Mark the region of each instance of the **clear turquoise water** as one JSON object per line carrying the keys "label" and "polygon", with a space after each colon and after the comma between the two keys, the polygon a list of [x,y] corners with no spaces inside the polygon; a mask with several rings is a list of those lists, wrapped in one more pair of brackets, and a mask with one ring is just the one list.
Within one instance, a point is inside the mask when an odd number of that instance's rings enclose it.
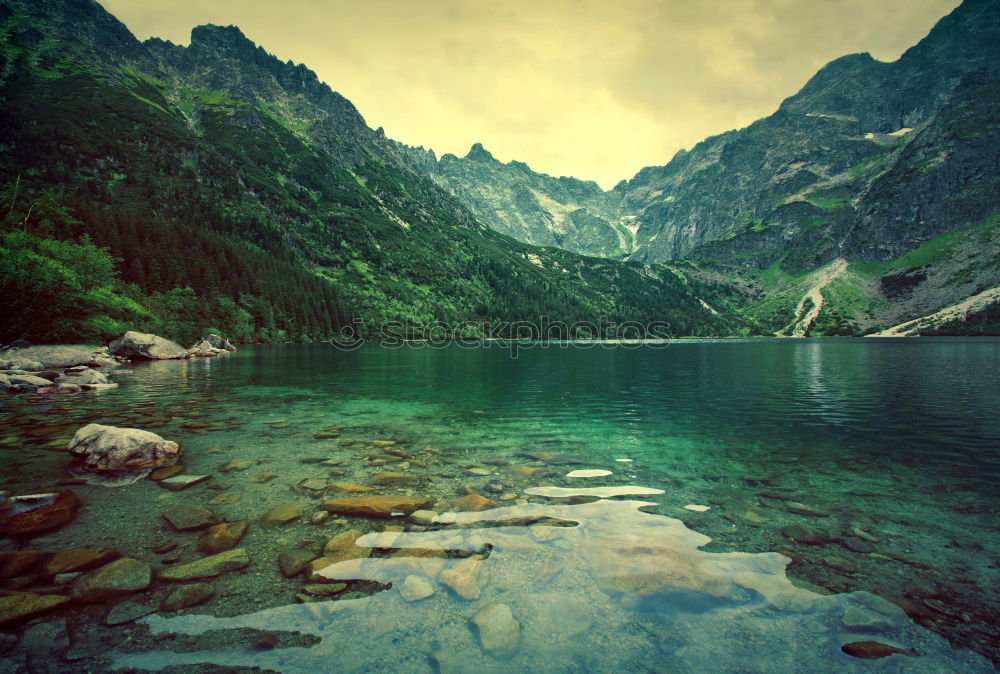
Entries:
{"label": "clear turquoise water", "polygon": [[[159,514],[173,503],[198,501],[227,519],[253,522],[244,543],[253,562],[247,571],[219,576],[214,600],[182,613],[156,615],[132,630],[192,634],[241,634],[240,628],[293,630],[313,636],[310,643],[257,651],[235,637],[207,639],[195,651],[136,638],[100,663],[147,668],[204,662],[302,671],[333,663],[340,671],[640,671],[824,671],[834,662],[838,671],[971,671],[989,664],[953,650],[937,635],[996,658],[1000,544],[995,517],[1000,501],[999,339],[694,340],[634,347],[535,345],[512,353],[502,345],[340,349],[325,345],[252,346],[218,359],[135,365],[113,375],[121,388],[98,394],[4,400],[0,414],[7,485],[23,493],[48,487],[69,465],[59,443],[88,421],[141,426],[183,443],[188,473],[212,473],[212,481],[177,494],[146,480],[122,488],[75,486],[86,506],[76,522],[32,544],[56,549],[83,544],[112,545],[157,566],[151,547],[166,538],[181,541],[181,563],[196,558],[193,534],[170,533]],[[300,485],[307,477],[366,484],[383,470],[401,467],[420,483],[375,492],[426,495],[445,513],[469,487],[499,502],[471,530],[451,525],[426,531],[406,523],[408,540],[380,541],[385,521],[360,520],[268,527],[256,523],[268,509],[286,501],[341,496],[333,487],[314,493]],[[394,590],[348,593],[335,602],[294,603],[303,581],[278,575],[274,558],[284,549],[315,546],[348,527],[369,534],[358,543],[379,549],[353,577],[398,587],[406,575],[425,574],[435,585],[433,597],[408,603]],[[388,563],[387,551],[411,548],[478,551],[485,545],[489,580],[480,599],[467,602],[442,585],[432,570]],[[522,627],[516,650],[502,657],[484,651],[472,616],[498,601],[509,606]],[[538,496],[538,487],[631,486],[661,489],[641,511],[627,498],[580,505]],[[874,638],[921,654],[861,661],[839,652],[841,642]],[[578,524],[547,537],[531,527],[496,526],[512,509]],[[803,546],[781,532],[790,523],[839,533],[839,542]],[[393,440],[419,461],[372,466],[384,453],[372,440]],[[843,617],[850,605],[882,618],[860,631]],[[607,477],[572,479],[565,474],[576,468],[611,470]],[[889,604],[859,590],[905,604],[927,631]],[[571,456],[580,465],[533,459],[540,451]],[[331,426],[345,426],[338,439],[314,440],[313,434]],[[219,471],[230,459],[250,459],[253,469]],[[536,466],[543,471],[527,477],[502,464]],[[302,463],[311,457],[342,459],[338,467]],[[156,585],[145,599],[155,604],[166,590]],[[254,481],[262,471],[280,476],[269,483]],[[459,553],[449,553],[445,565],[459,564]],[[222,493],[238,498],[207,505]]]}

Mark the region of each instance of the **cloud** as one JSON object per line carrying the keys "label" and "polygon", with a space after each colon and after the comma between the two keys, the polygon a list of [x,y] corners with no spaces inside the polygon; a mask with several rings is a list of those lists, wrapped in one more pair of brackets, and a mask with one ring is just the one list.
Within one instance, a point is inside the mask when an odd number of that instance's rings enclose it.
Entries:
{"label": "cloud", "polygon": [[215,0],[209,4],[199,0],[101,0],[141,38],[155,35],[186,45],[191,27],[204,23],[235,24],[272,54],[306,64],[355,103],[370,125],[385,127],[387,134],[401,141],[462,155],[477,140],[502,160],[518,159],[545,173],[595,179],[607,188],[646,165],[663,164],[679,149],[770,113],[826,62],[847,53],[866,51],[883,60],[894,60],[958,4],[958,0],[672,0],[508,0],[502,3],[462,0],[370,0],[361,4],[352,0]]}

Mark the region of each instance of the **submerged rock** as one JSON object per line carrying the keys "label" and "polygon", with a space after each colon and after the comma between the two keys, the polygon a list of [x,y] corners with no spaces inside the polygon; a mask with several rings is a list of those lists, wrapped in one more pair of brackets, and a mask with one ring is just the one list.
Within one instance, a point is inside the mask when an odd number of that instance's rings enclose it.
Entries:
{"label": "submerged rock", "polygon": [[95,424],[89,424],[76,431],[68,447],[68,451],[73,455],[83,460],[83,468],[89,471],[137,471],[172,465],[178,460],[179,445],[152,432],[133,428],[125,428]]}
{"label": "submerged rock", "polygon": [[280,525],[285,525],[301,517],[304,513],[307,505],[305,502],[288,502],[275,507],[266,513],[263,518],[264,522]]}
{"label": "submerged rock", "polygon": [[151,360],[162,359],[181,359],[187,357],[188,351],[175,342],[166,339],[152,334],[128,331],[120,337],[109,344],[109,350],[113,355],[129,358],[135,358]]}
{"label": "submerged rock", "polygon": [[424,526],[429,526],[434,524],[438,513],[428,510],[416,510],[410,514],[409,519],[416,524]]}
{"label": "submerged rock", "polygon": [[474,555],[459,562],[452,567],[442,571],[439,576],[440,582],[446,585],[462,598],[470,601],[478,599],[481,595],[483,585],[485,585],[485,570],[482,556]]}
{"label": "submerged rock", "polygon": [[202,553],[213,554],[232,549],[237,545],[245,534],[248,528],[247,523],[221,523],[211,527],[203,533],[198,542],[197,550]]}
{"label": "submerged rock", "polygon": [[363,496],[359,497],[326,500],[321,503],[320,507],[330,512],[343,515],[377,518],[384,518],[391,517],[397,514],[408,514],[425,507],[431,504],[431,499],[423,497],[397,496]]}
{"label": "submerged rock", "polygon": [[811,545],[821,545],[833,541],[835,537],[828,532],[823,530],[811,528],[796,524],[791,524],[786,526],[782,530],[782,534],[786,537],[796,542]]}
{"label": "submerged rock", "polygon": [[35,571],[39,565],[45,564],[53,555],[49,552],[37,550],[21,550],[9,552],[0,553],[0,579],[16,577],[26,573]]}
{"label": "submerged rock", "polygon": [[169,478],[182,474],[186,469],[186,465],[178,463],[171,466],[162,467],[152,471],[148,476],[149,479],[155,481],[163,480]]}
{"label": "submerged rock", "polygon": [[201,475],[181,474],[158,481],[159,486],[170,491],[180,491],[205,481],[211,479],[212,475]]}
{"label": "submerged rock", "polygon": [[351,483],[335,482],[328,485],[339,490],[351,493],[363,493],[373,491],[374,488]]}
{"label": "submerged rock", "polygon": [[111,626],[127,623],[135,620],[156,611],[155,607],[142,604],[130,601],[125,601],[115,606],[109,611],[104,620],[104,624]]}
{"label": "submerged rock", "polygon": [[841,648],[843,652],[854,657],[864,659],[876,659],[885,657],[899,653],[906,653],[905,650],[890,645],[875,641],[858,641],[844,644]]}
{"label": "submerged rock", "polygon": [[371,548],[358,546],[356,541],[363,535],[361,531],[355,530],[348,530],[333,537],[324,545],[323,552],[324,558],[328,560],[332,563],[339,561],[368,557],[371,552]]}
{"label": "submerged rock", "polygon": [[118,550],[107,548],[80,548],[69,550],[59,553],[46,563],[45,570],[47,575],[54,575],[88,570],[110,562],[118,558],[120,554]]}
{"label": "submerged rock", "polygon": [[0,596],[0,626],[4,626],[39,615],[69,602],[70,598],[63,595],[48,594],[44,595],[25,592],[16,592],[5,596]]}
{"label": "submerged rock", "polygon": [[393,472],[384,472],[371,479],[370,484],[374,486],[402,486],[419,484],[420,480],[419,476]]}
{"label": "submerged rock", "polygon": [[152,578],[151,568],[143,562],[132,558],[122,558],[85,574],[76,580],[70,591],[70,596],[75,602],[90,603],[98,602],[146,589],[150,585]]}
{"label": "submerged rock", "polygon": [[160,608],[165,611],[175,611],[199,605],[204,603],[210,599],[215,594],[215,590],[210,584],[201,582],[183,585],[178,587],[169,593],[162,601]]}
{"label": "submerged rock", "polygon": [[303,571],[311,562],[319,557],[317,553],[310,550],[300,549],[295,549],[281,552],[278,557],[278,564],[280,572],[287,578],[293,578]]}
{"label": "submerged rock", "polygon": [[200,506],[193,504],[178,504],[163,513],[163,516],[176,531],[185,531],[201,529],[205,528],[216,522],[216,517],[212,512]]}
{"label": "submerged rock", "polygon": [[480,641],[484,651],[497,655],[506,655],[514,652],[517,648],[520,637],[520,624],[513,616],[511,609],[506,604],[494,604],[481,611],[472,620],[478,629]]}
{"label": "submerged rock", "polygon": [[0,534],[21,536],[37,534],[63,526],[74,518],[80,506],[80,502],[75,493],[69,490],[57,490],[52,492],[19,496],[7,499],[0,504]]}
{"label": "submerged rock", "polygon": [[456,510],[463,512],[478,512],[499,507],[498,504],[491,500],[478,494],[470,494],[458,499],[455,503]]}
{"label": "submerged rock", "polygon": [[249,565],[250,561],[244,548],[237,548],[228,551],[206,557],[189,563],[163,569],[158,572],[160,578],[172,581],[180,581],[204,579],[214,577],[224,573],[244,568]]}
{"label": "submerged rock", "polygon": [[422,576],[412,575],[408,575],[400,585],[399,590],[401,596],[408,602],[413,602],[418,601],[433,595],[435,591],[431,582]]}

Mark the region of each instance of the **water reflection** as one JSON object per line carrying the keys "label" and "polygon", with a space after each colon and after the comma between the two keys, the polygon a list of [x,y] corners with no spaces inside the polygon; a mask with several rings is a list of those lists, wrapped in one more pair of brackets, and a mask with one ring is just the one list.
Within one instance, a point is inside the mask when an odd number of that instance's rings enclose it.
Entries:
{"label": "water reflection", "polygon": [[[254,666],[283,672],[582,671],[922,671],[993,671],[986,660],[969,652],[952,650],[943,639],[913,624],[895,605],[863,592],[823,596],[793,586],[784,575],[788,559],[775,553],[713,553],[700,550],[711,539],[687,528],[679,520],[640,511],[644,502],[602,500],[578,505],[529,504],[474,513],[452,513],[442,519],[448,526],[423,532],[386,532],[359,537],[356,545],[373,549],[378,556],[334,562],[320,572],[329,581],[369,581],[384,589],[366,598],[297,604],[226,618],[198,615],[143,618],[154,634],[206,635],[205,650],[168,650],[115,654],[114,666],[157,669],[172,665]],[[219,636],[247,629],[307,634],[319,639],[311,646],[281,647],[261,652],[240,645],[220,646]],[[842,644],[875,640],[902,652],[876,661],[858,660],[841,651]]]}

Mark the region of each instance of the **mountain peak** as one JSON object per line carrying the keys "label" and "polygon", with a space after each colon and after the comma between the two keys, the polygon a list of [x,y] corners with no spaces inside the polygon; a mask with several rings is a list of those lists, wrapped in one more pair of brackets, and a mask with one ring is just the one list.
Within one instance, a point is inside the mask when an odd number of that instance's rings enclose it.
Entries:
{"label": "mountain peak", "polygon": [[477,142],[473,144],[465,158],[465,159],[482,162],[496,161],[492,154],[484,148],[481,142]]}
{"label": "mountain peak", "polygon": [[242,31],[235,25],[223,26],[207,24],[193,28],[191,34],[191,46],[210,49],[220,57],[237,58],[252,58],[257,49],[257,45],[244,35]]}

